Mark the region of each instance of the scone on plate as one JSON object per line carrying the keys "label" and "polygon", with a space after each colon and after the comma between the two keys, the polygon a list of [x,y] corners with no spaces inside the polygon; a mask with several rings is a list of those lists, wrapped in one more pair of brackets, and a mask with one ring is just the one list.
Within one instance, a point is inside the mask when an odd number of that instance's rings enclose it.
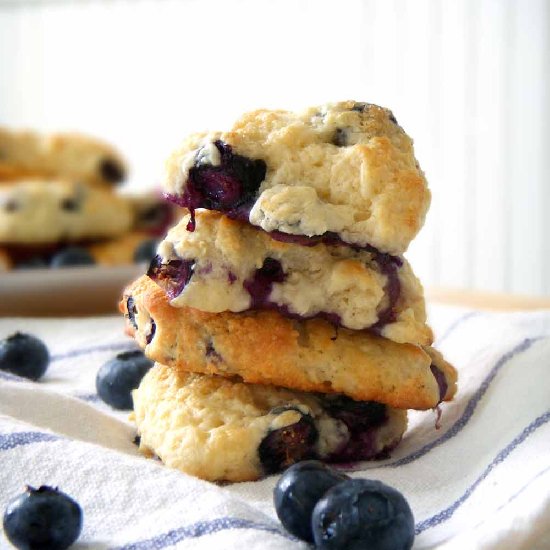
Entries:
{"label": "scone on plate", "polygon": [[126,178],[127,166],[120,153],[110,145],[100,140],[80,134],[70,133],[44,134],[33,131],[21,131],[0,127],[0,182],[20,179],[26,177],[72,179],[87,184],[111,187],[120,183]]}
{"label": "scone on plate", "polygon": [[88,186],[74,181],[60,180],[29,179],[15,182],[9,186],[0,186],[0,243],[34,245],[55,243],[60,241],[69,242],[115,237],[129,231],[133,222],[131,207],[126,199],[113,193],[108,189]]}
{"label": "scone on plate", "polygon": [[434,350],[409,344],[399,344],[367,332],[337,328],[325,320],[297,321],[274,311],[259,311],[210,313],[187,307],[172,307],[163,290],[147,277],[142,277],[127,288],[120,306],[127,319],[127,328],[150,359],[178,370],[232,377],[237,376],[250,383],[275,385],[307,392],[341,393],[360,401],[375,401],[399,408],[426,409],[435,407],[443,400],[451,399],[456,391],[456,370]]}
{"label": "scone on plate", "polygon": [[186,228],[190,217],[184,217],[168,234],[158,248],[158,254],[147,273],[166,293],[173,307],[186,306],[213,313],[225,311],[239,312],[254,309],[273,309],[295,319],[324,318],[336,325],[356,330],[368,329],[394,341],[430,345],[433,334],[427,325],[422,288],[406,260],[364,248],[344,246],[340,243],[329,245],[321,243],[308,246],[281,241],[246,223],[232,220],[216,212],[200,211],[196,213],[195,231],[189,232]]}
{"label": "scone on plate", "polygon": [[391,111],[373,104],[346,101],[309,108],[300,113],[277,110],[259,110],[243,115],[229,131],[193,134],[172,154],[167,163],[164,185],[168,198],[191,210],[202,208],[219,211],[269,232],[275,231],[288,235],[342,240],[347,243],[361,246],[370,245],[384,252],[401,255],[422,226],[430,203],[430,195],[424,175],[415,159],[412,141],[398,124]]}
{"label": "scone on plate", "polygon": [[267,385],[247,384],[239,380],[179,371],[157,363],[146,375],[138,389],[133,391],[134,411],[142,451],[158,456],[166,465],[210,481],[250,481],[279,471],[299,460],[315,458],[330,462],[349,462],[383,457],[399,443],[407,425],[407,412],[374,402],[358,402],[341,395],[305,393]]}

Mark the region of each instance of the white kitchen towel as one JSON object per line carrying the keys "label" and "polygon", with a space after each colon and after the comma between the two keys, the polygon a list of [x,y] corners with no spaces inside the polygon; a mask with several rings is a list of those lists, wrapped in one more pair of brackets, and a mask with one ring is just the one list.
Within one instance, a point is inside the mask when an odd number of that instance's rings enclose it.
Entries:
{"label": "white kitchen towel", "polygon": [[[133,442],[136,433],[126,413],[115,412],[97,398],[94,378],[99,367],[117,353],[135,346],[123,333],[123,319],[114,317],[80,319],[0,319],[0,339],[18,330],[41,336],[52,351],[52,363],[42,380],[32,383],[0,371],[0,510],[26,486],[55,485],[79,501],[84,511],[84,530],[74,548],[142,550],[172,548],[215,549],[294,549],[309,547],[286,533],[277,520],[272,503],[272,492],[277,475],[262,481],[219,486],[167,468],[157,461],[140,456]],[[389,460],[357,464],[350,475],[383,480],[403,492],[410,504],[416,520],[415,548],[476,549],[537,549],[550,548],[550,311],[498,314],[432,305],[429,312],[439,348],[459,370],[459,390],[454,402],[442,405],[441,428],[435,429],[436,412],[410,413],[410,429]],[[10,548],[5,536],[0,533],[0,548]]]}

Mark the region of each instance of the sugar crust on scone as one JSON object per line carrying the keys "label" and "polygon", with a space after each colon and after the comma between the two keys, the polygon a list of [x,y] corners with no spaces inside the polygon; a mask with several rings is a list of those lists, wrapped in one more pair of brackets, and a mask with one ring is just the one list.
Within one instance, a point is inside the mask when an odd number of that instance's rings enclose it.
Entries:
{"label": "sugar crust on scone", "polygon": [[221,162],[220,143],[230,148],[232,154],[265,163],[265,177],[250,202],[249,222],[268,231],[279,231],[290,234],[311,236],[334,232],[347,242],[363,245],[369,244],[385,252],[401,255],[422,226],[430,201],[430,195],[424,175],[415,158],[411,139],[396,122],[391,111],[375,105],[347,101],[309,108],[300,113],[277,110],[259,110],[244,114],[228,132],[216,132],[191,135],[167,160],[164,184],[166,192],[177,199],[183,197],[188,187],[190,172],[199,166],[218,166]]}
{"label": "sugar crust on scone", "polygon": [[120,308],[128,317],[127,328],[151,359],[180,370],[227,376],[240,376],[245,382],[271,384],[310,392],[341,393],[360,401],[375,401],[399,408],[426,409],[434,407],[440,402],[440,388],[431,368],[433,363],[445,378],[444,399],[451,399],[456,390],[456,370],[441,357],[433,358],[421,347],[410,344],[399,344],[364,331],[352,331],[334,326],[323,320],[298,321],[287,318],[274,311],[252,311],[241,313],[226,312],[214,314],[191,308],[171,308],[163,290],[145,275],[126,288]]}
{"label": "sugar crust on scone", "polygon": [[86,239],[113,237],[128,232],[132,224],[132,212],[127,200],[107,189],[92,187],[71,181],[30,179],[18,181],[9,186],[0,186],[0,242],[12,244],[29,244],[52,243],[59,241],[70,242]]}
{"label": "sugar crust on scone", "polygon": [[[338,319],[338,323],[347,328],[358,330],[376,326],[379,334],[398,342],[409,342],[427,345],[432,343],[432,333],[427,325],[422,286],[405,259],[383,259],[382,266],[378,254],[346,246],[318,244],[310,247],[278,241],[246,223],[235,221],[215,212],[199,211],[196,215],[196,226],[193,232],[186,230],[190,217],[185,217],[170,231],[157,249],[161,266],[182,260],[190,264],[186,272],[187,281],[178,281],[185,275],[177,273],[173,279],[166,282],[171,305],[175,307],[187,306],[214,313],[225,311],[237,312],[259,308],[279,308],[291,315],[306,318],[327,314]],[[279,266],[282,273],[279,282],[270,283],[264,267],[270,263]],[[176,293],[169,292],[176,286]],[[260,300],[256,295],[264,293]],[[391,283],[392,291],[387,290]]]}
{"label": "sugar crust on scone", "polygon": [[26,177],[59,178],[77,180],[85,184],[111,186],[125,179],[128,167],[119,152],[112,146],[100,140],[85,135],[74,133],[65,133],[45,134],[28,130],[14,130],[0,126],[0,182]]}
{"label": "sugar crust on scone", "polygon": [[[293,426],[306,415],[315,428],[316,436],[311,442],[312,457],[327,459],[350,438],[349,431],[345,423],[328,413],[319,396],[272,386],[249,384],[221,377],[182,372],[157,363],[145,376],[138,389],[133,391],[134,415],[140,438],[140,448],[143,452],[155,454],[168,466],[211,481],[244,481],[257,479],[268,473],[262,460],[262,443],[271,432]],[[368,442],[373,458],[395,446],[400,440],[406,428],[407,411],[386,407],[386,418],[381,425],[374,428]],[[293,456],[282,468],[291,465]]]}

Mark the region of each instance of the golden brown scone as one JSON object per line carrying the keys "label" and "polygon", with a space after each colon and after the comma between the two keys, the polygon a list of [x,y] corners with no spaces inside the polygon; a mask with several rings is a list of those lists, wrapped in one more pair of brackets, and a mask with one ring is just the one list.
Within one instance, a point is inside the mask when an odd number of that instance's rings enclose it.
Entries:
{"label": "golden brown scone", "polygon": [[168,466],[210,481],[250,481],[281,470],[300,460],[313,458],[331,462],[350,462],[380,457],[399,443],[407,425],[407,412],[372,402],[358,402],[342,396],[302,393],[272,386],[249,384],[220,377],[182,372],[157,363],[144,377],[138,389],[133,392],[135,418],[140,438],[140,449],[147,454],[155,454]]}
{"label": "golden brown scone", "polygon": [[430,195],[424,175],[415,159],[412,141],[397,123],[391,111],[372,104],[345,101],[310,108],[300,113],[277,110],[258,110],[243,115],[228,132],[216,132],[191,135],[167,160],[164,186],[167,194],[181,206],[222,211],[268,231],[276,231],[292,235],[338,237],[346,242],[361,245],[369,244],[384,252],[401,255],[422,226],[430,201]]}
{"label": "golden brown scone", "polygon": [[7,251],[0,248],[0,272],[2,271],[6,271],[12,268],[12,261],[10,256]]}
{"label": "golden brown scone", "polygon": [[127,167],[120,153],[107,143],[88,136],[74,133],[44,134],[33,131],[20,131],[0,127],[0,182],[27,177],[55,178],[70,179],[93,185],[115,185],[126,179]]}
{"label": "golden brown scone", "polygon": [[60,180],[41,180],[31,179],[15,181],[11,186],[0,186],[0,243],[36,245],[45,243],[68,242],[114,237],[129,231],[132,223],[132,212],[127,200],[108,189],[90,186],[72,181]]}
{"label": "golden brown scone", "polygon": [[242,313],[206,313],[196,309],[171,307],[163,290],[144,275],[126,289],[120,308],[128,317],[127,328],[151,359],[180,370],[227,376],[240,376],[245,382],[281,386],[307,392],[341,393],[360,401],[377,401],[397,408],[428,409],[436,406],[442,398],[451,399],[456,390],[456,370],[439,356],[434,359],[420,347],[410,344],[398,344],[367,332],[338,329],[324,320],[295,321],[273,311],[253,311]]}
{"label": "golden brown scone", "polygon": [[196,213],[196,229],[192,232],[187,231],[188,215],[170,231],[158,248],[158,257],[148,273],[166,291],[172,306],[179,307],[187,306],[214,313],[225,311],[239,312],[251,309],[274,309],[286,315],[300,319],[322,317],[330,319],[334,324],[355,330],[371,328],[384,337],[402,343],[408,342],[425,345],[432,344],[432,331],[427,325],[422,286],[405,259],[347,246],[318,244],[307,246],[279,241],[246,223],[232,220],[216,212],[200,211]]}
{"label": "golden brown scone", "polygon": [[123,265],[135,263],[135,256],[137,248],[143,243],[150,241],[151,237],[148,233],[135,231],[127,233],[119,237],[112,239],[88,245],[87,248],[98,264],[110,266]]}

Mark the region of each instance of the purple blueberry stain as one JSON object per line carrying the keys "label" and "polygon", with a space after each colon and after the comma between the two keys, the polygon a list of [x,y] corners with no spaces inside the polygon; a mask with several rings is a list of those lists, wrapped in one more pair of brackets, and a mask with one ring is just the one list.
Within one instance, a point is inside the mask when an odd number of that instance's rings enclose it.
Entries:
{"label": "purple blueberry stain", "polygon": [[437,382],[439,390],[439,400],[438,404],[442,402],[444,399],[448,389],[448,384],[445,376],[443,372],[437,366],[432,363],[430,369]]}
{"label": "purple blueberry stain", "polygon": [[222,357],[217,351],[212,341],[210,340],[207,342],[205,354],[207,359],[214,363],[219,363],[223,362],[223,358]]}
{"label": "purple blueberry stain", "polygon": [[269,257],[265,259],[261,268],[256,270],[252,278],[244,281],[243,286],[247,290],[251,297],[251,309],[258,309],[265,308],[270,304],[269,299],[274,283],[281,283],[285,281],[286,276],[281,263],[275,259]]}
{"label": "purple blueberry stain", "polygon": [[130,295],[127,299],[126,305],[127,313],[127,317],[132,327],[136,330],[139,328],[136,321],[137,309],[134,298]]}
{"label": "purple blueberry stain", "polygon": [[170,260],[164,264],[161,257],[157,255],[152,261],[146,274],[159,286],[165,291],[169,299],[171,300],[180,295],[193,276],[195,264],[195,259],[186,260],[184,259]]}
{"label": "purple blueberry stain", "polygon": [[146,343],[148,345],[150,344],[154,337],[156,332],[156,324],[153,318],[151,321],[150,327],[145,337]]}

